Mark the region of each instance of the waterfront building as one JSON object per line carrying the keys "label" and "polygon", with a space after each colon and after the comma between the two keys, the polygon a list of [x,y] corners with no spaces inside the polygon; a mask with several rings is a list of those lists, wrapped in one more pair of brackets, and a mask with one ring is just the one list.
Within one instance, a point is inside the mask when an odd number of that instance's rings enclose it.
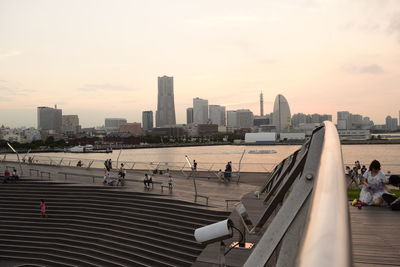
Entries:
{"label": "waterfront building", "polygon": [[142,114],[142,118],[143,130],[145,133],[153,129],[153,112],[151,111],[143,111]]}
{"label": "waterfront building", "polygon": [[186,111],[187,124],[189,125],[193,123],[194,118],[193,117],[193,108],[187,108]]}
{"label": "waterfront building", "polygon": [[353,114],[347,111],[339,111],[341,112],[337,112],[337,129],[339,130],[362,129],[370,129],[373,125],[374,123],[368,117],[364,117],[361,115],[357,114]]}
{"label": "waterfront building", "polygon": [[264,107],[263,94],[261,90],[260,97],[260,116],[264,116]]}
{"label": "waterfront building", "polygon": [[127,122],[128,121],[124,118],[106,118],[105,121],[105,129],[108,131],[117,131],[119,128],[121,124],[126,124]]}
{"label": "waterfront building", "polygon": [[285,132],[290,130],[291,124],[291,115],[289,106],[288,102],[284,96],[280,94],[278,94],[275,99],[274,105],[273,118],[273,124],[276,128],[278,132]]}
{"label": "waterfront building", "polygon": [[258,133],[245,133],[245,143],[272,143],[276,141],[277,139],[277,134],[274,132],[262,132]]}
{"label": "waterfront building", "polygon": [[191,137],[206,136],[210,136],[217,135],[218,133],[219,126],[216,124],[195,124],[188,128],[188,135]]}
{"label": "waterfront building", "polygon": [[348,130],[338,130],[338,132],[340,140],[367,140],[371,139],[371,137],[370,130],[352,130],[346,129]]}
{"label": "waterfront building", "polygon": [[193,99],[193,123],[198,124],[204,124],[208,123],[208,100],[197,98],[199,97],[197,97]]}
{"label": "waterfront building", "polygon": [[169,127],[161,127],[153,128],[152,132],[151,133],[152,136],[171,137],[177,137],[177,138],[186,136],[185,135],[185,131],[184,127],[178,126],[173,126]]}
{"label": "waterfront building", "polygon": [[390,131],[394,131],[398,129],[398,122],[397,118],[392,118],[391,116],[387,116],[385,120],[386,122],[385,127],[386,125],[386,129]]}
{"label": "waterfront building", "polygon": [[220,126],[222,126],[226,125],[226,115],[225,108],[224,106],[216,105],[210,105],[209,108],[209,120],[210,120],[212,124],[216,124]]}
{"label": "waterfront building", "polygon": [[156,127],[172,126],[176,124],[175,108],[174,103],[174,92],[173,77],[164,76],[162,77],[158,77],[158,101],[156,115]]}
{"label": "waterfront building", "polygon": [[61,133],[62,127],[62,111],[61,109],[57,109],[57,105],[55,108],[47,107],[42,106],[44,107],[39,107],[37,108],[37,112],[38,130],[47,131],[53,131],[56,133]]}
{"label": "waterfront building", "polygon": [[129,133],[135,136],[139,136],[143,134],[142,133],[141,123],[133,122],[135,123],[124,123],[119,126],[119,132],[122,133]]}
{"label": "waterfront building", "polygon": [[62,115],[62,133],[70,135],[74,135],[78,133],[80,130],[79,119],[78,115]]}

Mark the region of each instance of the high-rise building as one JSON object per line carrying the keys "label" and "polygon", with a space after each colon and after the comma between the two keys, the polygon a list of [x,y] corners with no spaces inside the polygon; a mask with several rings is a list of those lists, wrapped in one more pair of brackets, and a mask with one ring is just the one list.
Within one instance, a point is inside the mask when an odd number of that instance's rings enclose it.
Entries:
{"label": "high-rise building", "polygon": [[290,109],[288,103],[288,102],[284,96],[280,94],[278,94],[275,99],[274,105],[273,120],[273,124],[278,132],[285,132],[290,130],[291,124],[291,116]]}
{"label": "high-rise building", "polygon": [[350,129],[351,127],[350,113],[347,111],[341,111],[337,112],[337,128],[340,129]]}
{"label": "high-rise building", "polygon": [[45,107],[39,107],[37,108],[38,130],[53,131],[57,133],[61,133],[62,127],[62,111],[61,109],[57,109],[56,105],[55,108]]}
{"label": "high-rise building", "polygon": [[237,119],[237,114],[236,110],[229,110],[231,111],[227,111],[227,126],[230,127],[238,127],[237,124],[238,126]]}
{"label": "high-rise building", "polygon": [[197,97],[193,99],[193,123],[198,124],[204,124],[208,123],[208,100],[201,99]]}
{"label": "high-rise building", "polygon": [[80,127],[79,123],[79,119],[78,115],[62,115],[62,132],[66,134],[75,134],[79,132]]}
{"label": "high-rise building", "polygon": [[156,127],[172,126],[176,124],[175,108],[174,103],[174,94],[173,77],[164,76],[162,77],[158,77],[158,102],[156,114]]}
{"label": "high-rise building", "polygon": [[123,118],[106,118],[105,121],[105,126],[106,130],[113,131],[119,130],[120,125],[122,124],[126,124],[127,122],[127,120]]}
{"label": "high-rise building", "polygon": [[264,116],[264,107],[263,94],[261,90],[260,97],[260,116]]}
{"label": "high-rise building", "polygon": [[253,127],[254,119],[254,117],[253,112],[247,109],[241,109],[236,111],[237,125],[240,128],[249,128]]}
{"label": "high-rise building", "polygon": [[225,126],[226,122],[226,115],[225,108],[224,106],[216,105],[209,105],[209,118],[212,124],[216,124],[219,126]]}
{"label": "high-rise building", "polygon": [[153,129],[153,112],[151,111],[143,111],[142,114],[142,119],[143,131],[147,132],[148,131]]}
{"label": "high-rise building", "polygon": [[193,108],[187,108],[186,111],[187,123],[188,125],[192,124],[194,119],[193,112]]}
{"label": "high-rise building", "polygon": [[386,119],[386,125],[385,125],[387,130],[392,131],[394,131],[398,129],[398,122],[397,118],[392,118],[391,116],[387,116]]}

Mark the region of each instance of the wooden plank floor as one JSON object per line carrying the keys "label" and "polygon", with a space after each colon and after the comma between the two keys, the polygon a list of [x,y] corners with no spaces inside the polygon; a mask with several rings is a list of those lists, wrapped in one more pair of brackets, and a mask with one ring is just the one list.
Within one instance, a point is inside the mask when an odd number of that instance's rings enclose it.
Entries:
{"label": "wooden plank floor", "polygon": [[350,212],[352,233],[353,256],[354,266],[357,267],[376,267],[380,266],[385,267],[400,266],[400,211],[392,211],[386,207],[364,207],[360,210],[351,206],[349,208]]}

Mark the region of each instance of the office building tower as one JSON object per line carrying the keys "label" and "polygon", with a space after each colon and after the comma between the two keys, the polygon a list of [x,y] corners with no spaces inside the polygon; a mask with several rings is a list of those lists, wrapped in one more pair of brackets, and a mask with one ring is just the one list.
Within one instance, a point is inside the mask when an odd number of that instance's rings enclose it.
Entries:
{"label": "office building tower", "polygon": [[56,105],[55,108],[47,107],[39,107],[37,108],[38,130],[53,131],[57,133],[61,133],[62,129],[62,111],[61,109],[57,109]]}
{"label": "office building tower", "polygon": [[162,77],[158,77],[158,101],[156,115],[156,127],[172,126],[176,124],[175,108],[174,103],[174,94],[173,77],[164,76]]}
{"label": "office building tower", "polygon": [[238,127],[237,124],[238,126],[237,119],[237,114],[236,110],[229,110],[231,111],[227,111],[227,126],[230,127]]}
{"label": "office building tower", "polygon": [[291,124],[291,115],[290,110],[287,99],[282,95],[280,94],[276,96],[274,104],[273,119],[273,124],[276,128],[277,132],[285,132],[290,130]]}
{"label": "office building tower", "polygon": [[263,98],[263,94],[261,91],[260,96],[260,116],[264,116],[264,103]]}
{"label": "office building tower", "polygon": [[119,130],[120,125],[122,124],[126,124],[127,122],[127,120],[123,118],[106,118],[105,121],[105,126],[106,130],[111,131],[115,131]]}
{"label": "office building tower", "polygon": [[390,131],[394,131],[398,129],[398,122],[397,118],[392,118],[391,116],[387,116],[385,120],[386,122],[385,127],[386,125],[386,129]]}
{"label": "office building tower", "polygon": [[225,126],[226,122],[225,108],[224,106],[216,105],[210,105],[209,108],[209,120],[210,120],[212,124],[216,124],[219,126]]}
{"label": "office building tower", "polygon": [[341,130],[350,129],[351,129],[351,122],[350,117],[351,117],[349,112],[347,111],[339,111],[341,112],[337,112],[337,128]]}
{"label": "office building tower", "polygon": [[186,111],[187,123],[188,125],[193,123],[193,108],[187,108]]}
{"label": "office building tower", "polygon": [[208,123],[208,100],[201,99],[197,97],[193,99],[193,123],[198,124],[204,124]]}
{"label": "office building tower", "polygon": [[77,134],[79,131],[80,130],[79,119],[78,115],[62,115],[62,133],[69,134]]}
{"label": "office building tower", "polygon": [[153,129],[153,112],[151,111],[143,111],[142,114],[142,119],[143,131],[148,132],[148,131]]}
{"label": "office building tower", "polygon": [[253,112],[247,109],[239,109],[241,110],[237,110],[236,113],[237,127],[242,128],[249,128],[253,127],[254,119],[254,117]]}

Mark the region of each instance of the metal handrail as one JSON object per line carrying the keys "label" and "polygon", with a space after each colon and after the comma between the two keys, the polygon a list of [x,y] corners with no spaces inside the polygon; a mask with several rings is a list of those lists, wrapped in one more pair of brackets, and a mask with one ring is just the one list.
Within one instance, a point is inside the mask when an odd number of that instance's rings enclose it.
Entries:
{"label": "metal handrail", "polygon": [[319,168],[317,172],[308,215],[308,221],[298,255],[297,261],[297,265],[301,267],[338,266],[352,266],[351,236],[346,189],[346,182],[344,174],[342,156],[340,143],[336,128],[332,122],[324,121],[325,134]]}

